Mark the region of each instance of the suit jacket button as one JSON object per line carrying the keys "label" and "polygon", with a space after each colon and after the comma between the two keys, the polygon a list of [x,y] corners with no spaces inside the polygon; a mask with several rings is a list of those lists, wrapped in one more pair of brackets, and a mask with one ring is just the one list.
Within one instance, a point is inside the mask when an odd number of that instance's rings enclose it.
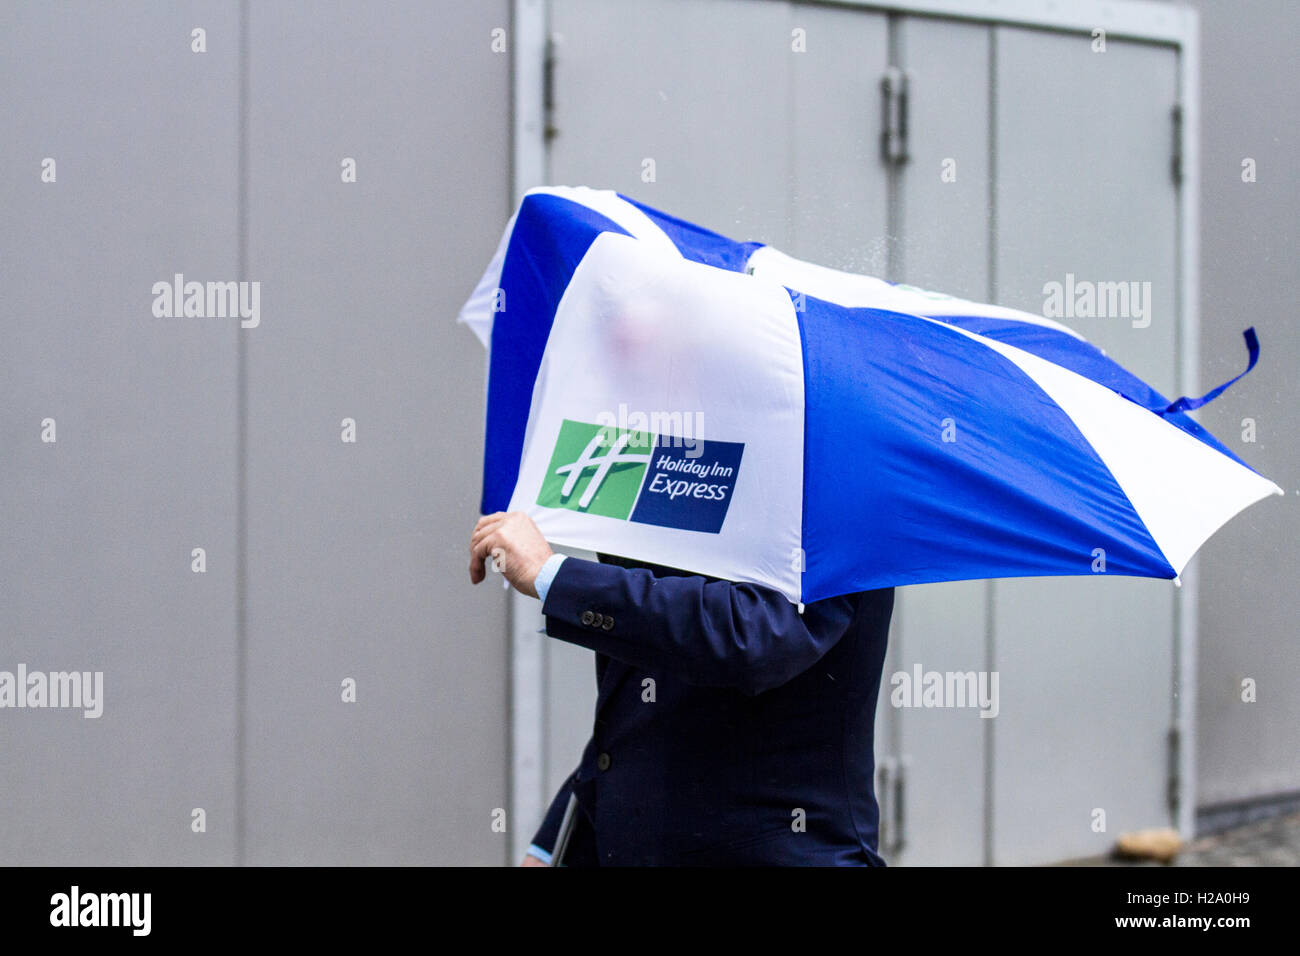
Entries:
{"label": "suit jacket button", "polygon": [[591,610],[585,610],[581,616],[581,621],[583,625],[591,625],[595,616]]}
{"label": "suit jacket button", "polygon": [[607,615],[604,620],[601,626],[606,631],[611,630],[614,624],[614,619],[611,615]]}
{"label": "suit jacket button", "polygon": [[602,613],[595,613],[592,622],[591,621],[593,627],[601,627],[604,619]]}
{"label": "suit jacket button", "polygon": [[600,753],[597,759],[597,766],[599,770],[606,771],[611,767],[612,759],[608,753]]}

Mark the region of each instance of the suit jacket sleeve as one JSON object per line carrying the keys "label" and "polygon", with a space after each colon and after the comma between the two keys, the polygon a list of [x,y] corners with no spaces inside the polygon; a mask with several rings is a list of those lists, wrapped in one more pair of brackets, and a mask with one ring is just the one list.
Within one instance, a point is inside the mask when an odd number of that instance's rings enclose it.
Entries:
{"label": "suit jacket sleeve", "polygon": [[804,616],[778,591],[755,585],[713,580],[698,576],[657,577],[650,571],[569,558],[560,565],[543,605],[547,634],[591,649],[627,664],[674,673],[693,684],[735,688],[752,695],[784,684],[814,664],[839,640],[849,626],[856,605],[847,595],[806,606]]}

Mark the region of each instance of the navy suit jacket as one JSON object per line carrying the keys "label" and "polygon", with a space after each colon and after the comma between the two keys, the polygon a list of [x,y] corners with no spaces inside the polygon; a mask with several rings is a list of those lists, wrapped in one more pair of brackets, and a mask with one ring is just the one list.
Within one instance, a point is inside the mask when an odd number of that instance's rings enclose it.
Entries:
{"label": "navy suit jacket", "polygon": [[564,859],[564,865],[885,865],[877,853],[878,809],[873,790],[873,724],[894,597],[892,588],[843,596],[806,605],[803,615],[778,591],[603,557],[599,563],[567,557],[552,582],[543,607],[548,635],[595,650],[598,696],[593,733],[578,767],[558,792],[533,843],[550,852],[572,792],[581,810]]}

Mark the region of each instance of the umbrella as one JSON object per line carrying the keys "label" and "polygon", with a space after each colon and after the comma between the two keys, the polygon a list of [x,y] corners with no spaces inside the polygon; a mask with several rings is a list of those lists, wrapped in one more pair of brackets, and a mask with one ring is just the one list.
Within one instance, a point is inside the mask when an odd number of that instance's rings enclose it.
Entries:
{"label": "umbrella", "polygon": [[[732,240],[614,193],[579,186],[530,190],[512,217],[490,266],[459,316],[489,348],[482,511],[524,510],[552,543],[778,588],[794,603],[894,585],[1000,577],[1100,573],[1176,579],[1201,544],[1240,510],[1279,490],[1188,416],[1232,382],[1200,398],[1170,401],[1069,329],[1050,319],[803,263],[760,243]],[[1258,357],[1258,338],[1248,329],[1249,371]]]}

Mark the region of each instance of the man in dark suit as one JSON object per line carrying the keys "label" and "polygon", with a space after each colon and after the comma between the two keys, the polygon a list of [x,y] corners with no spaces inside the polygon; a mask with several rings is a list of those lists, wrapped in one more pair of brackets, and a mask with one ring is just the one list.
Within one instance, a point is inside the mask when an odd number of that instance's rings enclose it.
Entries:
{"label": "man in dark suit", "polygon": [[564,865],[877,865],[878,809],[873,790],[873,723],[894,597],[892,588],[843,596],[808,604],[802,613],[776,590],[603,557],[600,563],[554,554],[528,516],[513,511],[480,518],[471,538],[470,580],[482,581],[491,560],[523,594],[542,598],[547,634],[592,649],[597,655],[598,698],[594,728],[579,765],[557,794],[524,862],[547,864],[571,794],[579,811],[564,856]]}

